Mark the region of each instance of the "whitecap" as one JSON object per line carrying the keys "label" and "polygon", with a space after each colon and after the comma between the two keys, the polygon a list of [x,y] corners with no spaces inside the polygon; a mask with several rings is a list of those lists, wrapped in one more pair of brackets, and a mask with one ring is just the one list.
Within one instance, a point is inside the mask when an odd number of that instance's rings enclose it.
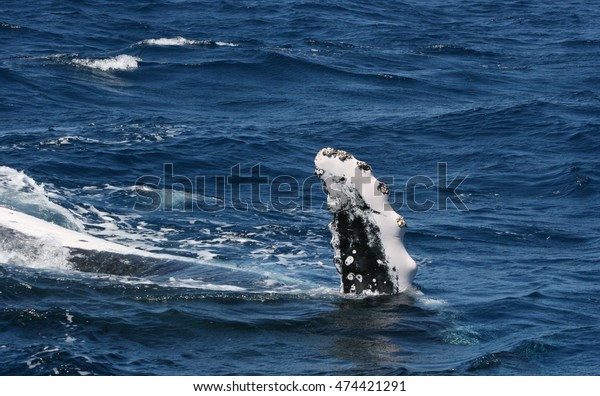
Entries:
{"label": "whitecap", "polygon": [[206,46],[211,45],[232,47],[236,47],[239,45],[231,42],[219,41],[199,40],[189,39],[179,36],[171,38],[156,38],[146,39],[138,42],[137,45],[154,46],[189,46],[202,45]]}
{"label": "whitecap", "polygon": [[22,26],[14,24],[12,24],[4,22],[0,22],[0,28],[15,29],[21,29],[22,27]]}
{"label": "whitecap", "polygon": [[83,230],[83,223],[68,210],[50,200],[52,194],[48,192],[43,184],[39,184],[23,172],[6,166],[0,166],[0,205],[11,207],[28,214],[41,217],[46,220],[67,228],[74,230]]}
{"label": "whitecap", "polygon": [[77,141],[87,143],[100,143],[100,141],[80,136],[72,136],[68,135],[70,136],[65,136],[40,142],[40,146],[55,146],[70,145]]}
{"label": "whitecap", "polygon": [[134,70],[138,68],[138,62],[143,60],[140,58],[123,54],[115,57],[96,59],[89,58],[73,59],[71,63],[78,66],[86,67],[103,71]]}
{"label": "whitecap", "polygon": [[210,41],[198,40],[192,40],[179,36],[172,38],[156,38],[143,40],[137,43],[138,45],[157,46],[179,46],[202,45],[208,45],[212,43]]}
{"label": "whitecap", "polygon": [[239,45],[235,43],[227,42],[218,41],[214,43],[218,46],[222,46],[235,47],[239,46]]}

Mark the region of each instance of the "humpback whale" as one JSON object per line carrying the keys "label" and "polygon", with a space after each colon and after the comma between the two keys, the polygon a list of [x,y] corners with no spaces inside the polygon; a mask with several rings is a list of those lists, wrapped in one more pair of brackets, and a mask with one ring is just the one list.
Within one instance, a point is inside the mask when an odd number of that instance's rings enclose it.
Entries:
{"label": "humpback whale", "polygon": [[403,217],[392,209],[388,199],[390,192],[386,184],[381,182],[373,176],[371,167],[366,163],[357,159],[346,151],[329,148],[323,148],[315,157],[315,174],[322,180],[327,197],[327,207],[334,217],[329,226],[332,236],[333,259],[335,266],[341,277],[340,292],[348,294],[392,294],[404,292],[410,285],[416,272],[416,264],[404,247],[403,240],[406,229],[406,223]]}
{"label": "humpback whale", "polygon": [[[374,177],[370,166],[346,151],[324,148],[315,157],[315,173],[322,180],[327,196],[327,205],[334,218],[329,225],[335,266],[341,277],[340,292],[348,294],[390,294],[401,293],[409,287],[416,272],[416,263],[406,251],[403,242],[406,226],[404,218],[393,210],[389,202],[389,188]],[[146,276],[161,272],[168,266],[170,271],[180,269],[190,264],[186,258],[146,251],[104,240],[82,232],[69,229],[16,210],[0,205],[0,252],[25,252],[24,257],[34,257],[39,246],[51,246],[52,254],[64,260],[69,268],[87,272],[135,276]]]}
{"label": "humpback whale", "polygon": [[0,205],[0,250],[26,252],[28,256],[36,255],[36,249],[40,244],[52,246],[52,254],[63,259],[69,267],[80,271],[116,275],[141,276],[151,275],[159,272],[167,266],[171,269],[181,269],[184,265],[184,258],[176,259],[172,256],[150,252],[107,241],[82,232],[72,230],[27,214]]}

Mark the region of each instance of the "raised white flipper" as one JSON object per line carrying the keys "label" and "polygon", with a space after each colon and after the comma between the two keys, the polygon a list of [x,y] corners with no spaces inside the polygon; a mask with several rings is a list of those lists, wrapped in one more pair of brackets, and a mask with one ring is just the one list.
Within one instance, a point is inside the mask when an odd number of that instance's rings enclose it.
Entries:
{"label": "raised white flipper", "polygon": [[386,185],[375,178],[369,165],[356,159],[353,155],[344,151],[326,148],[320,151],[315,158],[315,172],[323,181],[327,195],[328,210],[333,214],[333,220],[329,226],[332,236],[331,244],[334,252],[334,262],[341,277],[341,284],[340,288],[343,293],[401,293],[409,287],[416,272],[416,263],[406,251],[403,242],[406,225],[404,218],[393,210],[388,200],[389,191]]}

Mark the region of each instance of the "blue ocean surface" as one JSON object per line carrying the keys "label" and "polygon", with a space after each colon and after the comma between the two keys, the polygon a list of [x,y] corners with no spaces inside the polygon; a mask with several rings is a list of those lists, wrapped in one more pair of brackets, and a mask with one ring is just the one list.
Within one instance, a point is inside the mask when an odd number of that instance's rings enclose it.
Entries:
{"label": "blue ocean surface", "polygon": [[[33,1],[3,0],[0,4],[0,205],[120,244],[182,258],[186,265],[164,266],[148,274],[112,274],[79,272],[66,265],[64,250],[49,238],[24,247],[6,235],[0,242],[0,375],[600,375],[600,10],[594,2],[572,1],[281,1]],[[394,192],[394,207],[407,220],[406,248],[419,264],[413,290],[399,295],[350,297],[339,294],[340,279],[333,264],[324,191],[313,175],[315,154],[323,147],[343,148],[369,164]],[[239,195],[230,181],[241,180]]]}

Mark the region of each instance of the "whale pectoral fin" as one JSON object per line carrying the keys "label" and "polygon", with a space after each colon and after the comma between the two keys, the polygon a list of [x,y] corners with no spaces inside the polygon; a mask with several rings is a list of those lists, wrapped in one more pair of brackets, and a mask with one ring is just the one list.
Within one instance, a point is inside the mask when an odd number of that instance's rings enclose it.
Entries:
{"label": "whale pectoral fin", "polygon": [[338,251],[340,255],[341,268],[340,272],[343,292],[360,294],[364,291],[390,293],[394,293],[393,284],[386,266],[386,260],[381,240],[377,237],[378,231],[371,222],[365,221],[365,217],[355,216],[350,211],[334,212],[333,231],[345,236],[338,239],[339,243],[332,245],[334,251]]}
{"label": "whale pectoral fin", "polygon": [[328,198],[328,209],[334,216],[329,228],[332,234],[331,244],[334,252],[334,262],[341,277],[341,292],[346,293],[398,293],[404,291],[411,283],[416,270],[416,264],[406,251],[403,242],[406,223],[403,217],[394,211],[388,201],[389,191],[388,187],[373,176],[371,167],[363,161],[359,161],[350,153],[325,147],[318,153],[315,159],[316,174],[323,182]]}

